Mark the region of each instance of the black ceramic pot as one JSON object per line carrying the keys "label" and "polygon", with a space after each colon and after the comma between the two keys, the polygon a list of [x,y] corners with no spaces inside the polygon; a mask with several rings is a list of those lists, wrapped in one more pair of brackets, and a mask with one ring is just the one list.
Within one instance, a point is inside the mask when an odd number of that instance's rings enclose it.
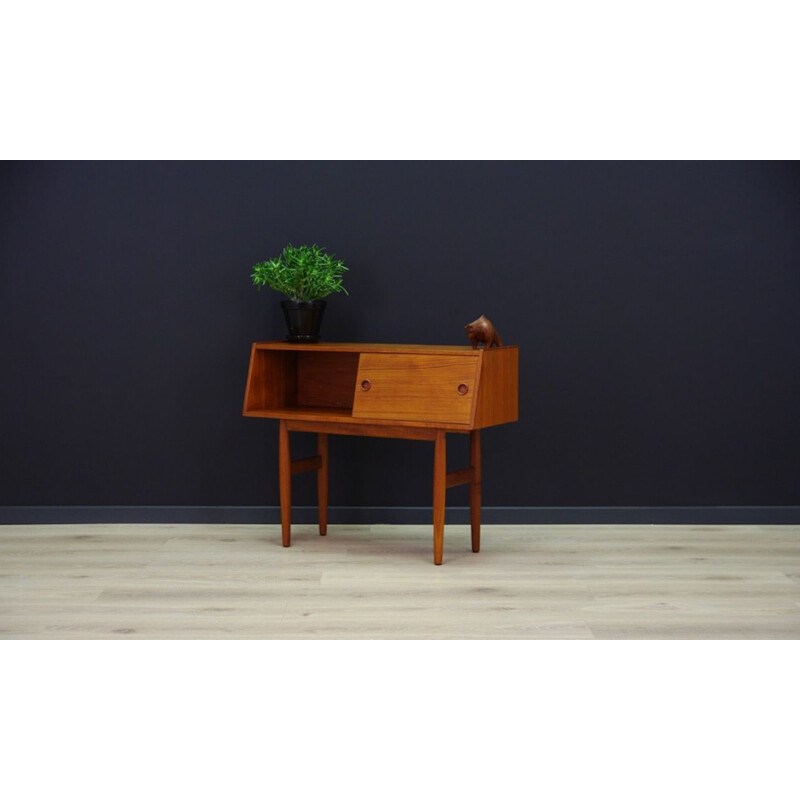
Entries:
{"label": "black ceramic pot", "polygon": [[322,300],[310,301],[297,301],[287,300],[281,302],[288,328],[287,341],[295,343],[316,343],[319,339],[319,331],[321,322],[326,305],[326,301]]}

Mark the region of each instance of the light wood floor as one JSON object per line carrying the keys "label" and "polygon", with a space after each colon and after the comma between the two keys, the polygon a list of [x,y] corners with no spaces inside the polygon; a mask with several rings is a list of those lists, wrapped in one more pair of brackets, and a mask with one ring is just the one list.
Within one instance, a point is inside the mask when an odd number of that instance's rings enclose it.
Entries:
{"label": "light wood floor", "polygon": [[531,638],[574,639],[800,639],[800,526],[484,526],[482,553],[470,552],[468,525],[446,527],[444,565],[432,565],[432,535],[430,526],[330,526],[327,537],[320,537],[313,526],[294,525],[292,548],[281,547],[279,526],[223,525],[91,525],[83,526],[0,526],[0,639],[526,639]]}

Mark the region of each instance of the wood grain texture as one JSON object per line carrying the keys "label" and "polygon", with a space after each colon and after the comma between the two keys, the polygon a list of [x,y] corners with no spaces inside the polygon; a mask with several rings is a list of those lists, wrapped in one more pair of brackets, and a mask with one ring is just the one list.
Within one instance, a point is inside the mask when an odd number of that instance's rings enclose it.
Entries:
{"label": "wood grain texture", "polygon": [[482,484],[481,471],[481,437],[480,430],[476,429],[470,433],[470,467],[474,473],[470,486],[470,493],[469,497],[470,509],[471,538],[472,550],[476,553],[480,551],[481,501]]}
{"label": "wood grain texture", "polygon": [[[362,353],[360,357],[353,408],[353,418],[382,419],[396,421],[419,421],[443,424],[471,425],[477,386],[478,357],[469,349],[464,355],[433,355],[413,353]],[[466,393],[459,393],[458,386],[468,387]]]}
{"label": "wood grain texture", "polygon": [[292,475],[300,474],[306,472],[320,469],[322,463],[320,455],[316,455],[301,459],[293,460],[291,462],[291,467],[290,471]]}
{"label": "wood grain texture", "polygon": [[251,350],[251,357],[246,385],[243,414],[248,416],[252,413],[287,406],[293,407],[297,404],[296,365],[296,354],[262,351],[254,344]]}
{"label": "wood grain texture", "polygon": [[447,569],[431,569],[430,526],[330,526],[333,536],[319,537],[316,525],[295,525],[293,547],[281,548],[278,525],[134,525],[32,526],[0,526],[0,639],[800,639],[800,526],[484,526],[483,553],[478,559],[469,552],[470,526],[448,526]]}
{"label": "wood grain texture", "polygon": [[[317,469],[320,534],[326,535],[328,477],[327,438],[328,434],[361,435],[409,439],[431,439],[435,441],[433,484],[434,564],[442,564],[446,488],[469,482],[472,550],[480,552],[480,439],[473,434],[470,441],[470,467],[447,474],[444,442],[448,430],[465,432],[517,419],[517,347],[478,350],[465,346],[454,347],[358,344],[300,345],[272,342],[252,344],[243,415],[279,419],[279,474],[283,546],[291,546],[291,475]],[[290,457],[289,431],[317,432],[321,449],[319,455],[293,462]]]}
{"label": "wood grain texture", "polygon": [[474,418],[474,427],[481,428],[518,421],[518,348],[514,345],[480,351],[482,356],[480,383]]}
{"label": "wood grain texture", "polygon": [[292,352],[344,352],[403,353],[449,354],[469,354],[473,352],[469,345],[406,344],[398,343],[335,343],[321,342],[314,344],[293,344],[283,341],[255,342],[253,347],[259,350],[276,350]]}
{"label": "wood grain texture", "polygon": [[325,536],[327,532],[328,506],[328,489],[329,479],[328,462],[329,456],[328,435],[325,433],[318,433],[318,455],[320,459],[320,466],[317,475],[317,488],[319,523],[319,529],[320,535]]}
{"label": "wood grain texture", "polygon": [[373,425],[389,422],[418,427],[444,428],[449,431],[464,431],[515,421],[518,415],[518,348],[514,346],[476,351],[467,346],[381,345],[364,344],[294,345],[274,342],[252,344],[243,411],[244,416],[319,422],[349,422]]}
{"label": "wood grain texture", "polygon": [[291,542],[291,481],[292,471],[289,434],[286,422],[282,419],[279,424],[279,489],[281,512],[282,543],[284,547],[289,547]]}
{"label": "wood grain texture", "polygon": [[318,352],[303,350],[296,354],[297,360],[297,406],[321,406],[352,410],[359,354],[355,352],[322,351]]}
{"label": "wood grain texture", "polygon": [[434,441],[436,434],[436,429],[428,425],[415,426],[405,425],[395,425],[380,421],[372,422],[363,421],[358,423],[350,421],[328,421],[298,418],[290,418],[286,420],[289,431],[310,432],[324,432],[329,434],[366,436],[384,438],[395,438]]}
{"label": "wood grain texture", "polygon": [[441,565],[443,560],[443,549],[447,479],[446,460],[446,435],[444,431],[438,430],[434,442],[433,489],[433,539],[434,565]]}
{"label": "wood grain texture", "polygon": [[[407,420],[400,422],[390,420],[353,417],[351,410],[331,407],[305,407],[294,406],[263,410],[248,411],[244,416],[269,419],[284,419],[290,422],[293,426],[297,423],[328,423],[348,425],[347,431],[352,435],[372,435],[356,429],[358,427],[382,427],[388,429],[393,427],[397,430],[413,428],[444,429],[450,432],[468,433],[471,428],[469,424],[445,424],[436,422]],[[315,430],[308,424],[304,427],[297,426],[292,429],[310,431]]]}
{"label": "wood grain texture", "polygon": [[474,479],[474,470],[470,467],[462,469],[448,472],[446,476],[446,488],[450,488],[468,483],[472,483]]}

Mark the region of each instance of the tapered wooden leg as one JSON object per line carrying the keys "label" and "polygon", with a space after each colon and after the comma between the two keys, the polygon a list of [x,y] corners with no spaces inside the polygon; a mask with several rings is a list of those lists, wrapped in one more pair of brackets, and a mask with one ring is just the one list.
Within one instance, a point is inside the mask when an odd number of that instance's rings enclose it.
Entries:
{"label": "tapered wooden leg", "polygon": [[473,470],[473,477],[470,483],[470,508],[472,551],[476,553],[480,551],[481,492],[481,454],[480,431],[476,429],[470,432],[470,466]]}
{"label": "tapered wooden leg", "polygon": [[327,531],[328,503],[328,435],[321,432],[318,436],[318,451],[321,461],[317,474],[318,511],[319,517],[319,531],[322,536],[326,535]]}
{"label": "tapered wooden leg", "polygon": [[437,429],[434,445],[433,494],[433,529],[434,551],[434,564],[441,565],[443,558],[443,547],[445,512],[446,478],[446,453],[445,432]]}
{"label": "tapered wooden leg", "polygon": [[289,442],[289,433],[286,421],[282,418],[279,422],[279,471],[282,539],[283,547],[289,547],[291,542],[291,460]]}

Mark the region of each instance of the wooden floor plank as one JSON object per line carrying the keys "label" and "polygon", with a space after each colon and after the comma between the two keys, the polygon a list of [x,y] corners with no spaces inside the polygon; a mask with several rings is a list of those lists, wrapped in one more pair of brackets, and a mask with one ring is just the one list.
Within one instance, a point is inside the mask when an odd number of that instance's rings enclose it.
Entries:
{"label": "wooden floor plank", "polygon": [[800,526],[740,526],[610,525],[484,526],[481,554],[471,553],[469,524],[446,526],[443,567],[431,564],[431,526],[329,526],[328,537],[320,537],[316,525],[294,525],[291,548],[282,548],[279,525],[159,525],[0,526],[0,639],[795,639],[800,638]]}

